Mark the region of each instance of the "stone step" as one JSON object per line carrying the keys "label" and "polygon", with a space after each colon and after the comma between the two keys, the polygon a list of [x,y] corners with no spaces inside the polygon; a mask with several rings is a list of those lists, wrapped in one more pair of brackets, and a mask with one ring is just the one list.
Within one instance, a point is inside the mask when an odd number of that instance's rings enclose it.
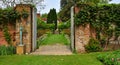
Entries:
{"label": "stone step", "polygon": [[70,46],[63,45],[57,44],[53,45],[50,45],[40,46],[39,49],[38,49],[34,52],[30,54],[34,55],[71,55],[72,53],[70,49]]}

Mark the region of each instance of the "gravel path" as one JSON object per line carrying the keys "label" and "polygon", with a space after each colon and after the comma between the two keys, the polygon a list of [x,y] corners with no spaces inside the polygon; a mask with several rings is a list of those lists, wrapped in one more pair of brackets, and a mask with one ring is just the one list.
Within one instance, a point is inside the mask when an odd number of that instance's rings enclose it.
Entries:
{"label": "gravel path", "polygon": [[38,49],[34,52],[30,54],[34,55],[71,55],[72,53],[70,49],[70,46],[63,45],[59,44],[54,44],[56,45],[48,45],[40,46],[39,49]]}

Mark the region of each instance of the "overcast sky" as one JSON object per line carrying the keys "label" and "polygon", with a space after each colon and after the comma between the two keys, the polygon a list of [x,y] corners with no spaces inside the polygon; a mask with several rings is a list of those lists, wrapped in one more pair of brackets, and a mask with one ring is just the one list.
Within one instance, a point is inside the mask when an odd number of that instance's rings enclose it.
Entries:
{"label": "overcast sky", "polygon": [[[45,9],[43,9],[37,8],[41,11],[38,12],[43,13],[47,13],[51,10],[49,9],[55,8],[58,13],[60,9],[60,0],[44,0],[44,3],[43,4],[45,5]],[[120,3],[120,0],[113,0],[109,3]],[[3,3],[0,3],[0,7],[1,5]]]}
{"label": "overcast sky", "polygon": [[46,4],[45,9],[44,9],[39,13],[47,13],[51,10],[49,9],[55,8],[57,12],[59,12],[60,6],[60,0],[44,0],[44,2],[45,6]]}
{"label": "overcast sky", "polygon": [[[60,0],[45,0],[44,2],[45,6],[46,4],[45,9],[41,10],[40,14],[41,13],[48,13],[50,9],[55,8],[58,13],[60,9]],[[120,0],[113,0],[109,3],[120,3]]]}

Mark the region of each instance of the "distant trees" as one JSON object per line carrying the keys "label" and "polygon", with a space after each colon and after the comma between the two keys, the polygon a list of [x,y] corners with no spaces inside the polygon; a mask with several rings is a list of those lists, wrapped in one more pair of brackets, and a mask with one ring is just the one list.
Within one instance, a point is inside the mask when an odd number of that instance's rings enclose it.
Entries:
{"label": "distant trees", "polygon": [[56,9],[52,8],[54,9],[50,9],[50,13],[49,11],[47,18],[47,22],[48,24],[51,23],[55,24],[55,31],[57,28],[57,18]]}
{"label": "distant trees", "polygon": [[58,12],[59,18],[63,21],[61,22],[65,22],[69,20],[70,18],[70,9],[72,5],[73,7],[73,3],[67,3],[69,4],[65,4],[67,5],[62,8],[61,9],[59,13]]}
{"label": "distant trees", "polygon": [[49,14],[45,13],[41,15],[41,18],[47,18],[47,15]]}

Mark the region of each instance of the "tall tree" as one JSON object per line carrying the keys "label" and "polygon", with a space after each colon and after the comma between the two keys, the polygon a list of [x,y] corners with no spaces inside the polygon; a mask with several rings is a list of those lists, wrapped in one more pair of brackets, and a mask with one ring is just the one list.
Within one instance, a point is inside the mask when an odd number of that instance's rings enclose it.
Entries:
{"label": "tall tree", "polygon": [[55,25],[55,29],[57,29],[57,18],[56,9],[53,8],[52,10],[51,8],[49,14],[48,12],[47,23],[54,23]]}
{"label": "tall tree", "polygon": [[64,22],[65,22],[70,19],[70,9],[72,5],[73,7],[73,3],[68,3],[67,5],[62,8],[61,9],[59,13],[58,14],[60,19]]}

